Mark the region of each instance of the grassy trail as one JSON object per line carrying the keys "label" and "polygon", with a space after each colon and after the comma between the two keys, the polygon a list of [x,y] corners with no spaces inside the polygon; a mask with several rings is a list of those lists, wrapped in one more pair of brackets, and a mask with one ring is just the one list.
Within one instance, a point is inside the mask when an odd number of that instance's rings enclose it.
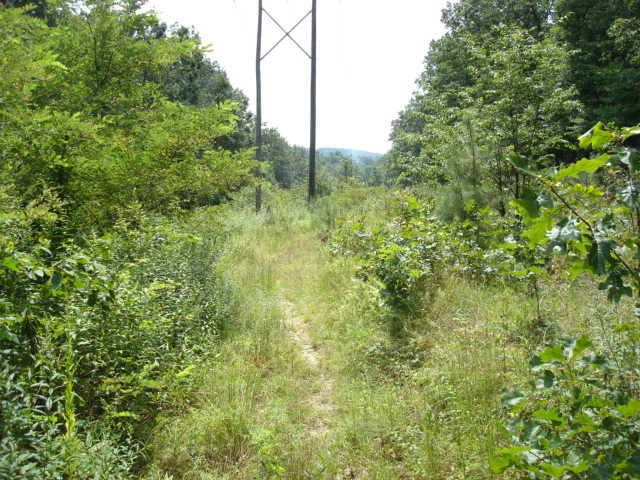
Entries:
{"label": "grassy trail", "polygon": [[332,397],[333,379],[327,375],[321,363],[322,359],[321,354],[311,341],[309,330],[306,320],[297,315],[295,311],[295,305],[287,301],[282,301],[280,305],[284,313],[284,321],[295,343],[299,346],[303,358],[315,375],[314,383],[308,387],[310,394],[308,400],[311,415],[306,422],[308,435],[313,438],[324,436],[328,433],[331,421],[331,416],[335,408],[335,404]]}
{"label": "grassy trail", "polygon": [[[303,386],[306,398],[302,399],[308,408],[303,423],[303,435],[311,442],[321,442],[330,430],[336,406],[333,397],[333,377],[327,370],[324,355],[324,349],[319,347],[317,339],[313,338],[311,332],[322,327],[324,320],[327,316],[327,310],[335,307],[330,303],[316,301],[319,293],[318,274],[323,271],[325,258],[324,246],[313,229],[298,226],[296,229],[279,232],[276,226],[264,230],[263,242],[255,243],[250,262],[258,267],[256,288],[263,290],[270,290],[277,298],[286,337],[278,340],[292,342],[302,368],[310,373]],[[266,279],[266,284],[259,284]]]}
{"label": "grassy trail", "polygon": [[318,282],[323,273],[324,248],[314,229],[308,212],[303,209],[281,221],[265,217],[235,212],[230,220],[233,245],[222,268],[232,273],[238,289],[243,295],[236,324],[197,381],[200,394],[189,410],[161,427],[150,448],[151,468],[146,478],[242,479],[269,478],[323,478],[329,455],[327,441],[335,421],[336,405],[333,396],[333,376],[326,367],[325,348],[319,345],[314,332],[323,330],[323,320],[330,305],[318,299]]}
{"label": "grassy trail", "polygon": [[439,323],[424,319],[425,336],[393,337],[386,312],[372,293],[372,287],[354,278],[355,265],[352,259],[331,256],[321,238],[322,224],[305,207],[286,207],[270,216],[234,212],[229,221],[234,240],[223,269],[232,272],[243,295],[236,324],[204,366],[196,381],[199,395],[181,414],[161,425],[149,449],[151,467],[145,478],[156,479],[433,479],[491,478],[486,460],[495,447],[495,423],[486,421],[499,409],[499,391],[510,378],[503,372],[508,359],[490,326],[484,325],[478,315],[505,315],[490,309],[498,305],[491,291],[482,298],[463,283],[453,281],[432,304]]}

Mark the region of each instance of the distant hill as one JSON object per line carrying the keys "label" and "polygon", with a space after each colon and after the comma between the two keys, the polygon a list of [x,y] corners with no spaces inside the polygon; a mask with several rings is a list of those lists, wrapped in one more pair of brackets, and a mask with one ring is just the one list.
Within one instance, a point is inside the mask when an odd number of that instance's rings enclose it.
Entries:
{"label": "distant hill", "polygon": [[329,155],[332,153],[337,151],[345,155],[351,156],[356,161],[362,158],[369,157],[373,158],[378,159],[383,156],[383,154],[364,151],[355,149],[337,148],[319,148],[318,152],[323,155]]}

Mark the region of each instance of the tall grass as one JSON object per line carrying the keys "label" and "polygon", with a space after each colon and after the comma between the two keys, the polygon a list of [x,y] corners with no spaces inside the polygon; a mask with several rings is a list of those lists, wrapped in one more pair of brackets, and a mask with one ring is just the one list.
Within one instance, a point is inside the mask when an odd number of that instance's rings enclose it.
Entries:
{"label": "tall grass", "polygon": [[[330,253],[326,239],[343,218],[374,219],[386,215],[388,196],[367,190],[346,192],[308,206],[302,197],[289,194],[269,198],[270,209],[256,216],[249,206],[236,208],[225,220],[225,228],[232,232],[222,264],[235,278],[237,292],[241,292],[239,316],[225,341],[205,360],[198,374],[199,395],[190,407],[158,428],[150,449],[149,479],[253,479],[257,478],[310,479],[476,479],[493,478],[487,458],[506,440],[499,425],[507,419],[499,398],[503,389],[529,381],[527,358],[545,340],[581,329],[599,329],[595,314],[614,322],[629,306],[611,307],[596,297],[584,299],[584,278],[573,284],[558,280],[543,286],[542,311],[548,322],[541,336],[529,294],[508,284],[485,284],[444,273],[437,291],[424,299],[419,315],[402,323],[402,335],[392,335],[389,319],[392,315],[375,294],[376,287],[356,277],[357,263],[354,259]],[[319,359],[318,367],[309,364],[290,330],[284,315],[296,315],[303,321]],[[290,313],[281,307],[284,300],[293,303]],[[321,395],[326,406],[314,405]],[[326,428],[317,430],[318,421]]]}

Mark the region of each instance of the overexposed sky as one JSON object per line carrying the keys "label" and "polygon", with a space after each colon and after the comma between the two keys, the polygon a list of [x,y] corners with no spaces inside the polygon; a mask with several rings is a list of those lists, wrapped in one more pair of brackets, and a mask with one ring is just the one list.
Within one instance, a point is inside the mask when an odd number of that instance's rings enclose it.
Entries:
{"label": "overexposed sky", "polygon": [[[439,17],[448,0],[318,0],[317,147],[353,148],[384,154],[390,146],[388,139],[392,121],[409,101],[416,87],[415,81],[422,71],[424,58],[431,40],[439,37],[445,32]],[[195,27],[205,44],[212,44],[211,58],[218,61],[226,71],[233,85],[243,91],[251,100],[250,109],[255,112],[255,64],[258,0],[149,0],[146,8],[153,8],[165,22]],[[290,143],[309,146],[310,60],[287,38],[262,61],[263,121],[270,127],[276,127]],[[311,9],[311,0],[263,0],[264,7],[287,31]],[[284,34],[265,14],[263,21],[263,54],[267,52]],[[309,16],[291,35],[310,53],[311,24]]]}

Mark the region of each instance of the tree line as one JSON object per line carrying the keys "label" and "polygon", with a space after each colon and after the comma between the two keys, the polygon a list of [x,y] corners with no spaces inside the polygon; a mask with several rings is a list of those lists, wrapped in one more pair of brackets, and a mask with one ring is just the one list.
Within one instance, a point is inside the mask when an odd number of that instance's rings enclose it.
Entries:
{"label": "tree line", "polygon": [[452,205],[448,215],[460,217],[469,198],[493,206],[504,214],[508,199],[521,196],[527,180],[504,159],[512,152],[535,159],[536,165],[560,167],[583,154],[575,149],[575,138],[599,121],[621,125],[635,125],[640,118],[640,68],[638,50],[640,4],[634,0],[595,1],[571,0],[464,0],[448,4],[441,18],[448,31],[443,37],[432,42],[424,62],[424,71],[417,80],[418,89],[407,106],[393,123],[391,138],[393,145],[389,154],[392,176],[405,186],[429,182],[449,186],[441,191]]}

